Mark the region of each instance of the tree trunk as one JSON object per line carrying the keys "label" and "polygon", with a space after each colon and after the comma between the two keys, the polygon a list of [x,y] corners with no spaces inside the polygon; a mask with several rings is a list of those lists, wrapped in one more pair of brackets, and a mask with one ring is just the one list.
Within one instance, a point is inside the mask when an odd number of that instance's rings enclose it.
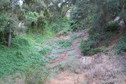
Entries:
{"label": "tree trunk", "polygon": [[12,41],[11,29],[8,34],[8,38],[7,45],[10,49],[11,46],[11,39]]}

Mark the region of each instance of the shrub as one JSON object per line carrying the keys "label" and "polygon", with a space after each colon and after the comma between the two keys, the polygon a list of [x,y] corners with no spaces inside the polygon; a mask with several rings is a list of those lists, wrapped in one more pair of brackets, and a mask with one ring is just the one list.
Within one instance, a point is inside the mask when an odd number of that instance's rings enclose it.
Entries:
{"label": "shrub", "polygon": [[96,42],[91,40],[85,40],[87,41],[82,41],[81,44],[80,48],[81,46],[81,52],[85,55],[90,55],[95,54],[101,50],[99,48],[95,48]]}
{"label": "shrub", "polygon": [[0,14],[0,44],[2,44],[6,43],[5,35],[5,31],[8,20],[9,20],[7,16],[3,14]]}
{"label": "shrub", "polygon": [[44,34],[45,32],[46,26],[47,24],[45,19],[41,16],[37,19],[37,32]]}
{"label": "shrub", "polygon": [[71,31],[70,26],[70,22],[69,18],[63,17],[65,18],[60,18],[55,22],[50,25],[49,28],[51,30],[54,32],[62,34],[66,34]]}
{"label": "shrub", "polygon": [[81,20],[73,20],[70,22],[71,26],[70,26],[73,31],[77,31],[85,29],[90,29],[92,26],[94,15],[90,16],[87,16],[85,19]]}
{"label": "shrub", "polygon": [[29,46],[30,46],[30,44],[28,40],[29,39],[24,38],[16,37],[18,38],[14,38],[12,41],[12,46],[19,47],[26,46],[24,47]]}
{"label": "shrub", "polygon": [[72,31],[77,31],[83,29],[83,27],[80,21],[71,21],[71,27]]}
{"label": "shrub", "polygon": [[115,48],[117,54],[122,54],[126,52],[126,37],[122,37],[114,48]]}
{"label": "shrub", "polygon": [[25,19],[25,25],[30,29],[27,31],[32,32],[34,33],[39,31],[40,34],[41,32],[44,28],[43,28],[45,25],[44,19],[40,16],[39,15],[37,12],[28,12],[27,14],[26,12]]}
{"label": "shrub", "polygon": [[[48,68],[44,67],[43,68],[34,68],[33,70],[29,70],[25,71],[27,72],[26,76],[25,81],[26,84],[44,84],[48,77],[49,77],[50,71],[49,73],[50,70]],[[36,65],[32,65],[33,68],[35,66],[36,67]]]}
{"label": "shrub", "polygon": [[4,31],[6,27],[7,23],[9,19],[6,15],[2,14],[0,14],[0,31]]}
{"label": "shrub", "polygon": [[[108,46],[111,42],[112,41],[114,36],[118,34],[118,31],[110,29],[110,31],[102,31],[98,28],[96,28],[92,27],[89,31],[89,39],[90,39],[96,42],[96,47],[103,46]],[[109,38],[108,39],[108,37],[109,37]]]}
{"label": "shrub", "polygon": [[34,12],[28,12],[25,16],[26,20],[26,24],[27,26],[31,26],[31,23],[34,22],[36,23],[39,16],[38,13]]}
{"label": "shrub", "polygon": [[108,24],[106,31],[111,31],[109,32],[117,31],[119,28],[118,21],[110,21]]}

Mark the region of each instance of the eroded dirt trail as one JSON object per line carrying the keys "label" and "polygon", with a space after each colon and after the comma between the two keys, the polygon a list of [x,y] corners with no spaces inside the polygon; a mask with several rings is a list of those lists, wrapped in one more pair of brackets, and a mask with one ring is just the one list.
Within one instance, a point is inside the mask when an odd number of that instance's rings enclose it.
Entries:
{"label": "eroded dirt trail", "polygon": [[[62,36],[57,39],[57,40],[66,39],[68,40],[72,37],[70,36],[75,36],[79,37],[73,40],[72,41],[72,46],[69,48],[64,49],[60,51],[61,48],[53,49],[57,52],[55,53],[47,56],[53,56],[57,59],[49,60],[51,61],[49,65],[48,65],[54,72],[51,73],[53,73],[57,70],[57,71],[56,75],[47,80],[45,84],[126,84],[125,79],[126,81],[126,77],[122,71],[123,70],[125,69],[121,62],[123,58],[121,58],[118,56],[113,55],[111,51],[106,53],[107,52],[102,52],[92,56],[83,56],[80,51],[80,43],[82,39],[85,40],[88,38],[88,35],[86,31],[81,32],[75,33],[65,37],[66,36]],[[58,52],[59,51],[61,52]]]}
{"label": "eroded dirt trail", "polygon": [[83,84],[84,80],[88,80],[86,79],[84,74],[77,74],[66,71],[63,72],[59,73],[57,77],[52,79],[46,82],[48,83],[45,84]]}
{"label": "eroded dirt trail", "polygon": [[[60,63],[62,65],[63,62],[64,64],[64,66],[63,66],[64,70],[58,73],[55,77],[56,78],[53,78],[47,81],[46,84],[79,84],[83,83],[83,82],[86,78],[84,74],[76,74],[79,73],[80,70],[79,69],[75,69],[76,67],[76,66],[80,65],[80,61],[81,63],[80,59],[82,56],[80,49],[80,43],[83,37],[85,40],[89,37],[88,36],[87,32],[77,32],[79,33],[75,33],[70,35],[66,37],[61,37],[61,39],[69,40],[72,36],[76,36],[77,37],[76,39],[72,41],[72,46],[68,49],[67,49],[64,51],[57,54],[58,55],[57,59],[52,61],[51,64],[48,65],[52,68],[57,68]],[[76,71],[77,70],[79,71]]]}

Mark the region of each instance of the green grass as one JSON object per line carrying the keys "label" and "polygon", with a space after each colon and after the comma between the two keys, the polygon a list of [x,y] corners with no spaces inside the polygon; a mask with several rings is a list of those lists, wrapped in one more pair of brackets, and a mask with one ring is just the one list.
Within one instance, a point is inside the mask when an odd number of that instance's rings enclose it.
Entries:
{"label": "green grass", "polygon": [[56,41],[57,44],[64,48],[66,48],[71,47],[72,43],[70,40],[60,40]]}
{"label": "green grass", "polygon": [[[36,36],[32,36],[28,37],[30,36],[26,37],[28,36],[22,37],[17,37],[12,40],[12,47],[10,48],[1,45],[0,50],[1,55],[0,56],[0,78],[2,78],[8,76],[8,75],[13,74],[17,72],[21,72],[21,73],[25,74],[28,68],[29,68],[32,70],[34,68],[36,67],[31,67],[28,66],[33,66],[33,63],[37,67],[42,66],[40,67],[44,67],[45,64],[48,63],[48,59],[44,56],[47,54],[51,52],[51,50],[46,48],[43,48],[39,53],[36,49],[35,46],[38,45],[42,45],[40,44],[39,43],[39,42],[44,43],[45,42],[54,37],[50,37],[46,36],[48,37],[45,36],[41,37],[41,35],[34,35]],[[34,42],[37,41],[38,41],[38,44],[37,42]],[[32,40],[36,40],[34,41]]]}
{"label": "green grass", "polygon": [[54,38],[55,36],[55,34],[50,32],[46,32],[48,33],[44,35],[40,34],[29,34],[27,37],[32,39],[33,40],[38,43],[42,43],[41,44],[46,42]]}
{"label": "green grass", "polygon": [[47,48],[43,48],[40,52],[42,55],[46,55],[51,53],[51,49]]}

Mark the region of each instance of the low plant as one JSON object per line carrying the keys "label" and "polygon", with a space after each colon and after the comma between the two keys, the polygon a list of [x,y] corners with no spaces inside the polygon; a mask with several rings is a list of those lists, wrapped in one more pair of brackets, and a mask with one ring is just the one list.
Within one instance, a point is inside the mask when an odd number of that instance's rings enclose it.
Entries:
{"label": "low plant", "polygon": [[[45,67],[41,68],[37,68],[39,67],[36,68],[35,68],[31,70],[29,70],[29,67],[27,71],[26,70],[27,73],[26,74],[25,83],[28,84],[44,84],[48,77],[49,77],[50,71],[49,69]],[[36,65],[34,66],[36,67]],[[33,67],[33,66],[32,65],[32,67]]]}
{"label": "low plant", "polygon": [[63,18],[59,18],[56,22],[52,23],[49,27],[50,30],[56,33],[58,33],[62,35],[64,35],[68,34],[71,30],[70,26],[70,22],[69,18],[65,17]]}
{"label": "low plant", "polygon": [[115,48],[117,54],[122,54],[126,52],[126,37],[122,37],[119,41],[114,48]]}
{"label": "low plant", "polygon": [[71,35],[71,40],[75,40],[81,36],[73,35],[72,37]]}
{"label": "low plant", "polygon": [[68,40],[60,40],[56,41],[57,44],[64,48],[70,47],[72,44],[72,42]]}
{"label": "low plant", "polygon": [[30,38],[37,43],[41,43],[40,44],[47,42],[49,40],[53,39],[55,36],[55,34],[50,32],[49,31],[47,35],[37,34],[30,34],[29,33],[28,38]]}
{"label": "low plant", "polygon": [[81,44],[80,48],[81,46],[81,52],[85,55],[90,55],[95,54],[101,50],[99,48],[95,48],[96,42],[91,40],[85,40],[87,41],[82,41]]}
{"label": "low plant", "polygon": [[50,53],[51,53],[51,49],[47,48],[43,48],[40,52],[42,55],[46,55]]}
{"label": "low plant", "polygon": [[119,30],[119,28],[118,21],[110,21],[108,24],[106,31],[113,32]]}

